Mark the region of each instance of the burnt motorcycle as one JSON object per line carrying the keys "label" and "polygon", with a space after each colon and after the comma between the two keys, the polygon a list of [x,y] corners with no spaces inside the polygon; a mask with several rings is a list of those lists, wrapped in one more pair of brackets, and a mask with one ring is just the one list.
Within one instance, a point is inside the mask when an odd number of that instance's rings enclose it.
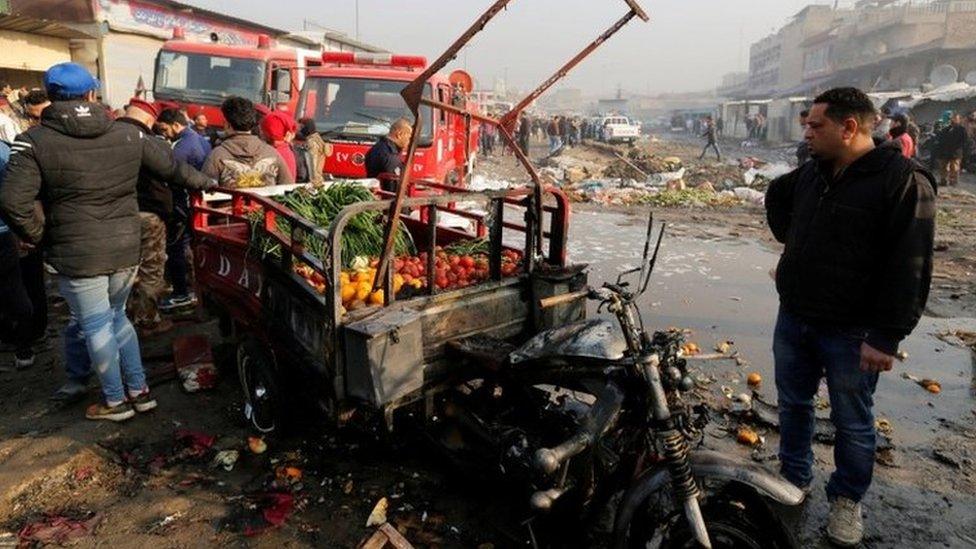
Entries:
{"label": "burnt motorcycle", "polygon": [[[617,326],[600,316],[540,333],[517,349],[497,340],[472,339],[456,342],[455,347],[471,374],[439,398],[434,433],[443,448],[449,448],[457,460],[493,462],[504,477],[527,489],[529,515],[538,532],[551,533],[544,543],[533,533],[532,540],[537,546],[636,547],[791,547],[791,536],[776,515],[773,503],[788,506],[801,504],[804,494],[789,482],[757,464],[699,448],[708,419],[707,407],[689,402],[694,383],[680,350],[684,339],[680,331],[647,332],[636,301],[647,289],[664,233],[663,225],[651,254],[653,215],[649,221],[641,266],[621,274],[614,282],[541,301],[543,309],[586,297],[614,316]],[[626,281],[636,275],[634,287]]]}

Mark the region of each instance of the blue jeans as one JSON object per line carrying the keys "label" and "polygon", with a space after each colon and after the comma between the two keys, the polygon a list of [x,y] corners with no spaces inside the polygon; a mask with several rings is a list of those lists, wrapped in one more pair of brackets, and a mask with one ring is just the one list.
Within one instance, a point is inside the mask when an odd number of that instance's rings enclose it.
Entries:
{"label": "blue jeans", "polygon": [[859,502],[869,487],[872,479],[876,447],[876,432],[872,408],[878,373],[864,373],[860,368],[860,347],[866,335],[865,330],[827,326],[809,322],[780,308],[774,335],[775,378],[778,394],[781,438],[779,455],[782,475],[797,486],[808,486],[813,479],[812,469],[814,458],[812,449],[815,421],[814,399],[821,377],[826,377],[831,408],[830,418],[836,430],[834,454],[836,468],[827,485],[828,498],[844,497]]}
{"label": "blue jeans", "polygon": [[84,337],[89,363],[98,375],[106,402],[114,404],[125,400],[125,390],[138,391],[146,388],[146,384],[137,335],[125,313],[125,304],[136,276],[136,268],[132,267],[107,275],[84,278],[58,277],[59,290],[70,308],[71,318],[65,332],[65,342],[66,364],[70,377],[81,375],[83,358],[79,351],[80,336]]}
{"label": "blue jeans", "polygon": [[550,154],[555,152],[557,150],[562,146],[562,139],[558,136],[550,136],[549,139],[550,145],[549,150],[550,148]]}

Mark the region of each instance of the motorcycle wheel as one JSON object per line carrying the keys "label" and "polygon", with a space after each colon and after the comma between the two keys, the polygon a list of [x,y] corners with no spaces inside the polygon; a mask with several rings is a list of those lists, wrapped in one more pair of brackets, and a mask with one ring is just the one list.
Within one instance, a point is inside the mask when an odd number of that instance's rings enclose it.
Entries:
{"label": "motorcycle wheel", "polygon": [[[714,549],[758,549],[780,547],[778,543],[759,526],[766,513],[751,510],[741,502],[722,499],[706,505],[703,510],[707,530]],[[700,547],[682,515],[678,517],[664,534],[659,547],[667,549],[694,549]],[[646,542],[640,547],[649,547]]]}

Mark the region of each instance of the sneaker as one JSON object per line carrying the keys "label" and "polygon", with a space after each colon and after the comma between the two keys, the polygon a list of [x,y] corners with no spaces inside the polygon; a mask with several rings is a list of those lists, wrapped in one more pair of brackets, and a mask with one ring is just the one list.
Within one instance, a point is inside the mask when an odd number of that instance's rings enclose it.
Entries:
{"label": "sneaker", "polygon": [[838,497],[831,502],[828,521],[827,534],[830,541],[835,544],[844,547],[852,547],[858,545],[863,539],[863,524],[860,504],[844,497]]}
{"label": "sneaker", "polygon": [[180,308],[195,305],[197,300],[193,292],[182,296],[172,295],[160,301],[158,306],[161,311],[169,311]]}
{"label": "sneaker", "polygon": [[49,398],[53,401],[65,403],[65,404],[75,402],[82,399],[87,393],[88,389],[87,383],[83,383],[75,381],[68,381],[54,392]]}
{"label": "sneaker", "polygon": [[14,365],[16,370],[25,370],[34,365],[36,356],[33,350],[29,348],[17,350],[15,353]]}
{"label": "sneaker", "polygon": [[142,413],[149,412],[157,407],[157,403],[155,399],[151,394],[148,388],[142,391],[137,397],[129,397],[129,402],[136,411]]}
{"label": "sneaker", "polygon": [[86,409],[85,418],[92,420],[107,420],[115,422],[121,422],[129,419],[135,416],[136,412],[126,401],[114,406],[109,406],[104,403],[93,404]]}

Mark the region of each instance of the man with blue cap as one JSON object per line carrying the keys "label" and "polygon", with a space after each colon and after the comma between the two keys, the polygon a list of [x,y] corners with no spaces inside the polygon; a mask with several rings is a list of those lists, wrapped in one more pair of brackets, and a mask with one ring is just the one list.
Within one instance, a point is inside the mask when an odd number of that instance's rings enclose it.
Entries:
{"label": "man with blue cap", "polygon": [[[88,419],[123,421],[157,406],[145,380],[137,335],[125,314],[125,304],[133,283],[140,258],[140,228],[136,187],[141,169],[162,180],[210,188],[216,184],[186,164],[175,161],[170,148],[133,125],[114,123],[105,107],[94,101],[99,81],[78,64],[62,63],[49,68],[43,81],[52,104],[43,111],[40,124],[19,135],[11,147],[11,156],[4,182],[0,189],[0,217],[22,239],[43,248],[48,263],[56,270],[59,289],[72,314],[65,335],[65,352],[69,376],[75,364],[87,359],[101,381],[103,400],[85,410]],[[83,335],[87,353],[78,353],[79,333]],[[35,200],[41,200],[42,211],[34,207]]]}

